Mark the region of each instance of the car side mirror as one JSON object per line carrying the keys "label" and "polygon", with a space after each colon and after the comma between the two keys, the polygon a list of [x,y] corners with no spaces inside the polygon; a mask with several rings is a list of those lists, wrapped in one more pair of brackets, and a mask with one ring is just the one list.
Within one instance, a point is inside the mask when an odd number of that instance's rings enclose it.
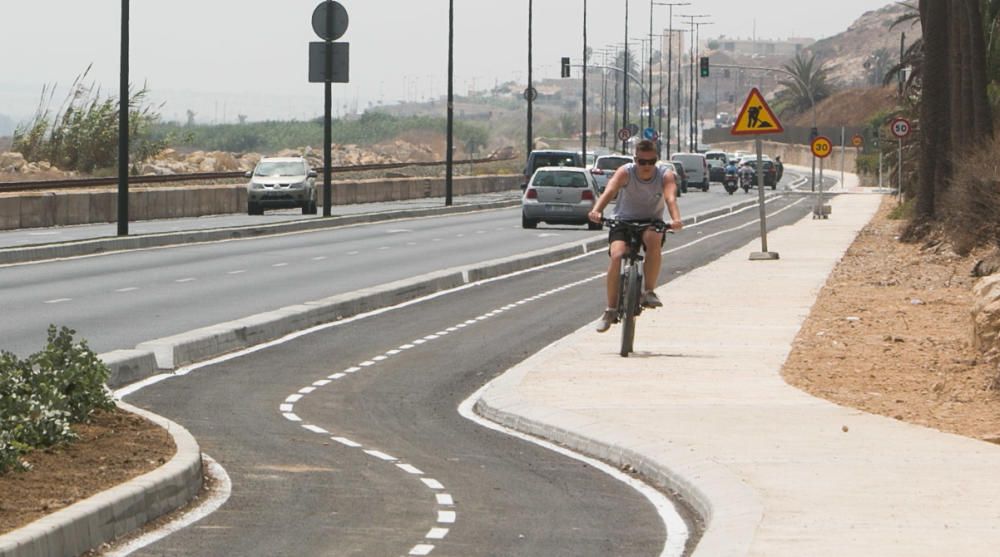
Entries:
{"label": "car side mirror", "polygon": [[247,178],[252,178],[253,174],[253,171],[246,171],[244,175]]}
{"label": "car side mirror", "polygon": [[308,177],[311,178],[316,178],[318,175],[316,171],[315,170],[311,170],[310,172],[309,170]]}

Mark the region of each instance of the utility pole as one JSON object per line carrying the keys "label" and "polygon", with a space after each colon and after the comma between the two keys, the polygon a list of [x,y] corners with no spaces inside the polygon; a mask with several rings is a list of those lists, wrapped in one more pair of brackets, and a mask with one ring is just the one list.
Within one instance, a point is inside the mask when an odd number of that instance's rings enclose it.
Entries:
{"label": "utility pole", "polygon": [[[629,49],[628,24],[629,4],[628,0],[625,0],[625,19],[624,42],[624,57],[623,72],[626,76],[623,80],[623,108],[622,129],[628,128],[628,95],[629,83],[628,79],[629,61]],[[625,156],[627,148],[627,141],[622,139],[621,150],[621,154]]]}
{"label": "utility pole", "polygon": [[583,0],[583,70],[582,93],[582,158],[585,167],[587,162],[587,82],[587,0]]}
{"label": "utility pole", "polygon": [[533,0],[528,0],[529,7],[528,24],[528,85],[525,94],[527,102],[527,146],[526,157],[533,149],[533,128],[532,130],[533,119],[532,108],[533,110],[534,92],[532,74],[532,30],[533,8]]}
{"label": "utility pole", "polygon": [[128,184],[129,160],[129,114],[130,110],[129,87],[129,0],[121,0],[121,42],[119,112],[118,163],[118,187],[117,236],[127,236],[129,232],[129,207]]}
{"label": "utility pole", "polygon": [[453,180],[454,146],[453,136],[454,126],[454,15],[454,0],[449,0],[449,20],[448,53],[447,121],[446,172],[446,190],[445,205],[450,207],[453,203]]}

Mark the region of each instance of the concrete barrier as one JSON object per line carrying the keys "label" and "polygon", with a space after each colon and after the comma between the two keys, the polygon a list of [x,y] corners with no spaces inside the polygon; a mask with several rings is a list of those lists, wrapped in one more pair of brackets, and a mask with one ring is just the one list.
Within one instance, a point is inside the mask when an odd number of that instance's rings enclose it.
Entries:
{"label": "concrete barrier", "polygon": [[[102,190],[17,193],[0,195],[0,230],[16,229],[113,222],[117,221],[117,194],[115,190]],[[132,190],[129,195],[129,218],[133,221],[240,213],[246,210],[247,195],[244,183],[224,185],[157,187],[145,187]],[[333,188],[333,205],[394,201],[445,196],[445,183],[443,178],[401,178],[334,182]],[[453,180],[453,195],[462,195],[513,190],[520,188],[520,177],[516,175],[458,177]],[[322,184],[318,184],[318,200],[322,203]]]}

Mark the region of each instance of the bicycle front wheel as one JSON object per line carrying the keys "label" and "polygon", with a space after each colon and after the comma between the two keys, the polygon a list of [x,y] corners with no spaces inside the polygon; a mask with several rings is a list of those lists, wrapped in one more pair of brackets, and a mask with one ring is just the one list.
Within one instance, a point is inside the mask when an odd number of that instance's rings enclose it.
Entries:
{"label": "bicycle front wheel", "polygon": [[641,292],[641,275],[634,266],[626,270],[622,278],[624,285],[624,293],[622,317],[622,335],[620,356],[627,357],[633,350],[633,345],[637,314],[638,316]]}

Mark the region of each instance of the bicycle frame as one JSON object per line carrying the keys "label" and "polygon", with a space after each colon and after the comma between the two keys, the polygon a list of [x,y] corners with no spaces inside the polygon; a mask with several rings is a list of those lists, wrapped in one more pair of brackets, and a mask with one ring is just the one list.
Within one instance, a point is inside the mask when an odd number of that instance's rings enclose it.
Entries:
{"label": "bicycle frame", "polygon": [[619,320],[622,324],[621,357],[627,357],[633,350],[635,327],[635,320],[642,312],[642,306],[640,302],[644,282],[643,271],[643,237],[646,230],[650,228],[661,232],[667,228],[666,224],[661,221],[651,221],[633,222],[610,219],[603,219],[611,228],[625,227],[627,251],[622,260],[620,271],[618,301],[617,311]]}

